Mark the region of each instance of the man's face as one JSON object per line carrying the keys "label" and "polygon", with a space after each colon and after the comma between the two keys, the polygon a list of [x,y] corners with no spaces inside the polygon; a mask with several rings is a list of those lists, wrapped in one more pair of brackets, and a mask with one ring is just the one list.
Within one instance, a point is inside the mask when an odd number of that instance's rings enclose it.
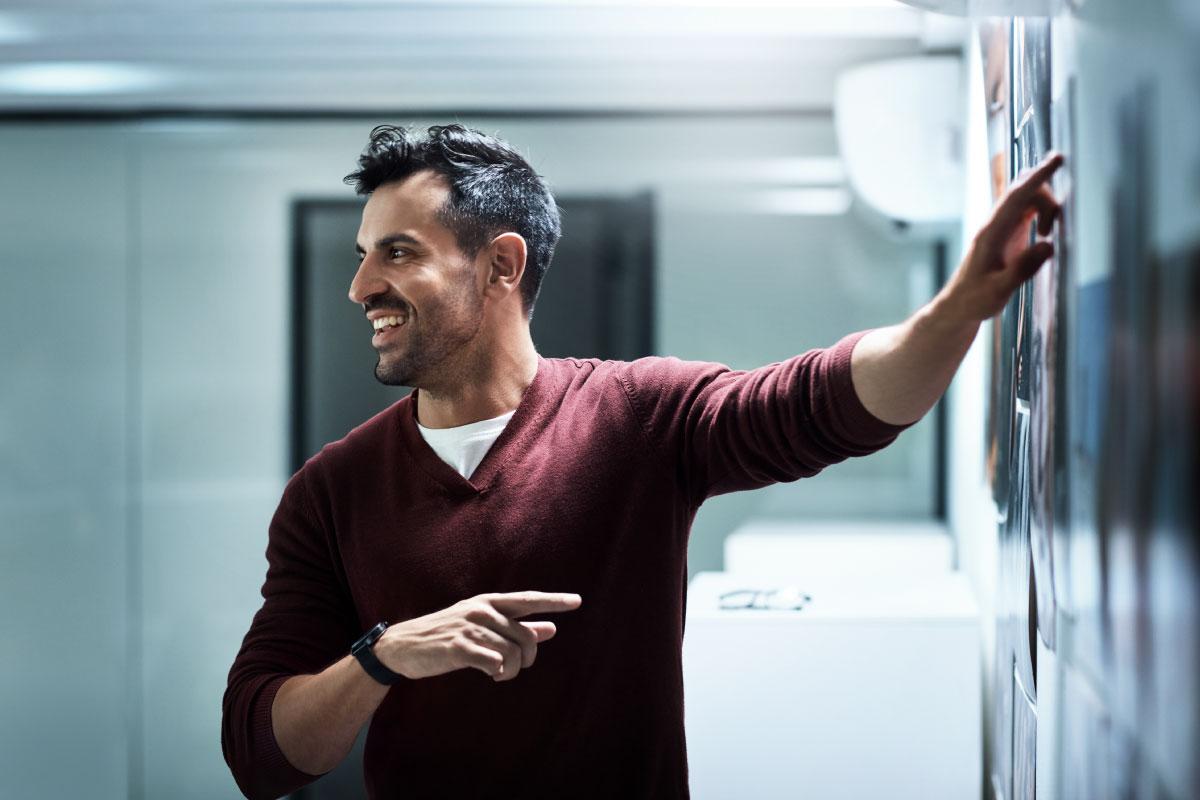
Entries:
{"label": "man's face", "polygon": [[374,374],[379,381],[388,385],[421,386],[445,381],[447,373],[461,368],[470,343],[478,336],[483,323],[483,295],[475,265],[459,249],[453,234],[435,217],[450,192],[442,177],[425,169],[404,180],[380,186],[367,200],[356,244],[361,263],[348,291],[350,300],[361,305],[374,326],[386,318],[387,326],[373,329],[372,342],[380,357]]}

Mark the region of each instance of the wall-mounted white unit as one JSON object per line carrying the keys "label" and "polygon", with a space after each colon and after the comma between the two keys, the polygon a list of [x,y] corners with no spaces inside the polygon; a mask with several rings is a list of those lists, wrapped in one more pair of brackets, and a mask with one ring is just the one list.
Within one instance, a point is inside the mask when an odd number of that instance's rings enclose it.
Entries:
{"label": "wall-mounted white unit", "polygon": [[957,56],[925,56],[876,62],[849,69],[840,74],[835,91],[834,114],[838,143],[859,208],[867,217],[904,238],[944,239],[959,229],[963,203],[963,143],[965,112],[962,60]]}

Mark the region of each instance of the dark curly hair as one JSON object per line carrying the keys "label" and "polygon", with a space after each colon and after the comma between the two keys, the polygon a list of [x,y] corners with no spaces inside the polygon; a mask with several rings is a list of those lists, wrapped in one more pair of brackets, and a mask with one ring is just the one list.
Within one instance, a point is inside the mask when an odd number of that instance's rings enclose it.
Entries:
{"label": "dark curly hair", "polygon": [[358,160],[359,169],[345,177],[345,182],[354,185],[358,195],[369,195],[385,183],[403,180],[417,171],[429,169],[445,177],[451,190],[444,206],[436,212],[438,220],[455,235],[458,247],[471,259],[497,234],[513,230],[527,242],[527,259],[520,287],[524,311],[530,319],[542,280],[552,260],[554,249],[561,234],[560,210],[543,180],[517,151],[500,139],[458,124],[430,126],[422,139],[405,128],[384,124],[371,130],[369,143]]}

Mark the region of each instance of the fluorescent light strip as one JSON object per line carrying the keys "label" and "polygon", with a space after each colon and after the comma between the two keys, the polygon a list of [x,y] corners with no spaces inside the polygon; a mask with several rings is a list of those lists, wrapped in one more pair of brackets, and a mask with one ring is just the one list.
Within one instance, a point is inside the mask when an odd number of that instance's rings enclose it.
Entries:
{"label": "fluorescent light strip", "polygon": [[112,62],[36,62],[0,66],[0,92],[26,95],[63,96],[130,93],[156,89],[170,81],[162,68],[150,68]]}

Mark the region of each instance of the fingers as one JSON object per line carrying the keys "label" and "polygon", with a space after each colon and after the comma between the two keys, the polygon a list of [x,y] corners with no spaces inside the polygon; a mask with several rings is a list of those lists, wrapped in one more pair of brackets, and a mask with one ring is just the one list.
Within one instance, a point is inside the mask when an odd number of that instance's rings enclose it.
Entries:
{"label": "fingers", "polygon": [[501,613],[508,617],[519,617],[534,613],[550,613],[574,610],[581,606],[581,596],[574,593],[550,593],[530,590],[526,591],[506,593],[496,593],[480,596],[486,599]]}
{"label": "fingers", "polygon": [[1065,160],[1063,155],[1058,152],[1049,152],[1037,166],[1022,173],[1013,187],[1018,191],[1030,191],[1043,184],[1061,167]]}
{"label": "fingers", "polygon": [[495,670],[489,673],[496,680],[510,680],[516,677],[520,670],[531,665],[527,651],[521,644],[484,625],[475,625],[464,628],[463,633],[464,637],[492,651],[500,656],[500,661]]}
{"label": "fingers", "polygon": [[993,213],[991,220],[1002,238],[1015,226],[1020,223],[1031,208],[1037,208],[1039,215],[1039,230],[1044,236],[1052,230],[1053,222],[1060,212],[1060,206],[1046,182],[1065,161],[1060,153],[1051,153],[1036,167],[1023,174],[1008,190]]}
{"label": "fingers", "polygon": [[480,629],[492,649],[501,655],[502,660],[497,670],[488,674],[498,681],[514,679],[521,669],[532,667],[536,659],[538,642],[545,641],[553,637],[557,631],[553,622],[544,621],[540,622],[518,623],[518,627],[523,628],[528,632],[529,638],[518,642],[484,627]]}
{"label": "fingers", "polygon": [[478,669],[491,677],[497,676],[503,667],[504,660],[502,655],[495,650],[472,642],[464,637],[458,644],[458,649],[466,666]]}
{"label": "fingers", "polygon": [[533,662],[536,652],[537,638],[531,630],[495,610],[488,602],[481,600],[479,605],[467,611],[465,618],[477,626],[471,629],[474,635],[501,652],[505,659],[505,674],[507,678],[515,677],[516,672],[523,666],[530,666]]}
{"label": "fingers", "polygon": [[1038,187],[1037,193],[1033,196],[1033,200],[1038,210],[1038,235],[1047,237],[1053,230],[1054,223],[1061,213],[1061,206],[1049,188],[1043,184]]}
{"label": "fingers", "polygon": [[1043,264],[1053,255],[1054,247],[1052,243],[1047,241],[1039,241],[1030,247],[1019,259],[1016,266],[1016,271],[1019,278],[1019,282],[1023,282],[1034,275]]}
{"label": "fingers", "polygon": [[554,623],[549,621],[536,621],[532,622],[521,622],[520,624],[528,629],[535,635],[537,642],[543,642],[553,637],[556,632],[556,627]]}
{"label": "fingers", "polygon": [[547,621],[520,622],[517,618],[526,614],[568,611],[579,607],[582,599],[578,594],[525,591],[521,592],[484,594],[463,602],[467,607],[463,615],[468,624],[461,631],[461,650],[474,666],[486,672],[498,681],[513,680],[521,669],[531,667],[536,659],[538,643],[552,638],[556,633],[555,623]]}

